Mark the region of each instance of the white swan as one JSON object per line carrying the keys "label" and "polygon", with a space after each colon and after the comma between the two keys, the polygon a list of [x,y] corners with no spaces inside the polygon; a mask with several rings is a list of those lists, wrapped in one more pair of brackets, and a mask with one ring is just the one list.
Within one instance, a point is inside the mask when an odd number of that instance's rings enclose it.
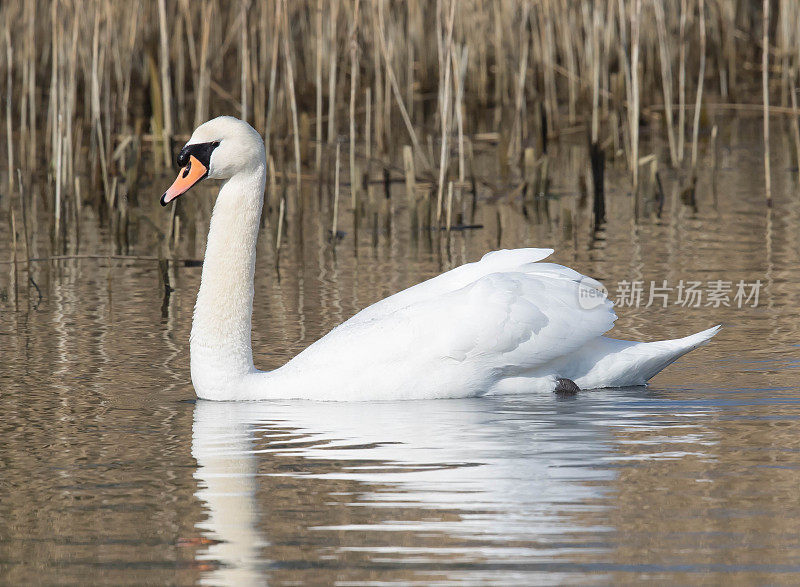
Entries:
{"label": "white swan", "polygon": [[252,362],[251,327],[255,257],[265,184],[266,163],[263,139],[249,124],[231,117],[218,117],[199,126],[177,158],[182,172],[160,200],[165,205],[206,177],[224,180],[214,206],[190,338],[191,376],[198,398],[215,400],[313,399],[318,400],[373,400],[465,397],[489,394],[565,390],[608,387],[642,385],[671,362],[709,340],[720,326],[681,339],[644,343],[603,338],[616,318],[610,301],[596,293],[601,284],[559,264],[537,263],[551,254],[553,249],[522,249],[497,251],[391,296],[357,313],[278,369],[268,372],[257,371]]}

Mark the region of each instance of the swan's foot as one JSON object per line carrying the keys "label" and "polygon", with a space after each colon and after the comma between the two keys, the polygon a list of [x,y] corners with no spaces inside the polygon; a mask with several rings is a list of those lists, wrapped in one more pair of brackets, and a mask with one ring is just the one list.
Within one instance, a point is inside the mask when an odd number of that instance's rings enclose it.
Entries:
{"label": "swan's foot", "polygon": [[573,395],[578,393],[580,389],[575,382],[570,379],[566,378],[556,378],[556,385],[554,391],[556,394],[565,395]]}

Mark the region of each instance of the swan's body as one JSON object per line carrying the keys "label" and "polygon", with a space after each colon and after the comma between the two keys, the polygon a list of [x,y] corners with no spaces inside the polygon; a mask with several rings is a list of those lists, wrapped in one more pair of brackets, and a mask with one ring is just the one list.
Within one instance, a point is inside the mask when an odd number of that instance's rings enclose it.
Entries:
{"label": "swan's body", "polygon": [[[485,394],[554,391],[558,377],[572,379],[581,389],[641,385],[677,358],[703,344],[717,332],[718,326],[682,339],[645,343],[623,341],[603,337],[617,317],[605,296],[587,296],[601,284],[564,266],[539,262],[554,252],[550,249],[522,249],[498,251],[395,294],[359,312],[278,369],[268,372],[256,371],[252,361],[251,322],[256,245],[264,193],[266,163],[262,138],[245,122],[223,116],[201,125],[180,155],[209,176],[225,179],[214,207],[191,334],[191,376],[198,398],[217,400],[304,399],[327,400],[385,400],[480,396]],[[161,201],[169,201],[187,189],[180,176]],[[194,182],[187,166],[182,176]]]}

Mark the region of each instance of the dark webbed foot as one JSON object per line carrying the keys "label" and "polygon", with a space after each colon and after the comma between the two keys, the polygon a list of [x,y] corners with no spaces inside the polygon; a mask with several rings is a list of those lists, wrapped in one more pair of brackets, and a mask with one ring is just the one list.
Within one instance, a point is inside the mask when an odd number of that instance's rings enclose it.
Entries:
{"label": "dark webbed foot", "polygon": [[566,378],[557,378],[555,387],[554,391],[556,394],[567,395],[573,395],[578,393],[580,389],[575,382],[570,379]]}

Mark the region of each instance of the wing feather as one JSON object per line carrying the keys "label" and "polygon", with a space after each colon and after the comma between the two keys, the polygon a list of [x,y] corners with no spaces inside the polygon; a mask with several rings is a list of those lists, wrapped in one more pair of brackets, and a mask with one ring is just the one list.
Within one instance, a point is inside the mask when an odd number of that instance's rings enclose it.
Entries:
{"label": "wing feather", "polygon": [[[598,282],[560,265],[530,261],[544,253],[540,253],[504,254],[494,253],[478,262],[454,270],[395,295],[363,311],[333,330],[289,362],[299,369],[307,365],[335,376],[352,360],[351,370],[367,379],[412,367],[414,371],[425,370],[433,382],[446,380],[454,385],[482,386],[500,378],[528,373],[578,349],[609,330],[616,318],[610,301],[601,295],[593,299],[591,304],[582,303],[581,292],[603,288]],[[326,349],[350,349],[349,353],[328,353]],[[486,273],[485,260],[489,268],[512,267]]]}
{"label": "wing feather", "polygon": [[430,336],[437,338],[441,345],[441,354],[459,360],[480,359],[487,368],[505,375],[520,373],[534,369],[575,350],[609,330],[616,318],[610,301],[604,298],[589,308],[580,303],[581,281],[551,273],[542,275],[527,273],[499,273],[486,276],[472,284],[427,304],[428,308],[410,306],[400,311],[410,321],[427,318],[430,322]]}
{"label": "wing feather", "polygon": [[553,249],[523,248],[525,249],[500,250],[487,253],[479,261],[465,264],[392,295],[366,308],[352,318],[360,320],[371,320],[380,315],[387,315],[401,308],[438,297],[466,286],[489,274],[507,272],[520,271],[524,267],[543,266],[548,265],[535,263],[553,254]]}

